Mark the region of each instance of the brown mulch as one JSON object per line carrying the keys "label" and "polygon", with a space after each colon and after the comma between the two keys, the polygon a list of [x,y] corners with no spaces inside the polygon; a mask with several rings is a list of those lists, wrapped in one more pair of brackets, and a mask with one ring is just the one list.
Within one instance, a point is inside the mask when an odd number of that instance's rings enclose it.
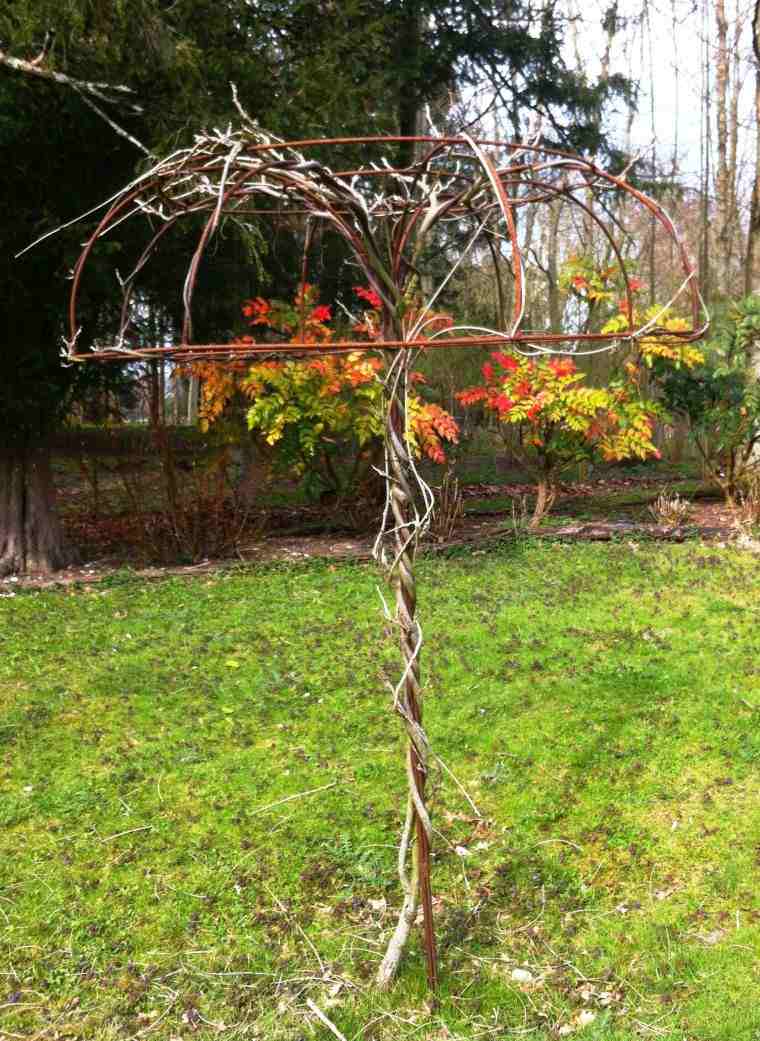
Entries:
{"label": "brown mulch", "polygon": [[726,506],[724,502],[704,502],[694,501],[692,505],[691,523],[698,528],[718,527],[731,531],[734,527],[734,516],[730,507]]}
{"label": "brown mulch", "polygon": [[[206,560],[194,565],[158,566],[130,569],[130,574],[145,579],[158,579],[170,576],[197,576],[252,564],[279,562],[302,562],[317,559],[340,560],[370,560],[374,535],[316,535],[267,537],[239,547],[239,559]],[[559,541],[613,541],[618,539],[681,542],[693,537],[722,543],[735,539],[736,533],[731,510],[722,503],[703,502],[694,504],[688,525],[673,529],[650,524],[621,521],[595,521],[547,527],[527,533],[528,537]],[[94,584],[108,578],[125,566],[123,559],[105,558],[83,565],[64,569],[52,575],[32,575],[0,579],[0,596],[12,595],[17,589],[41,589]],[[457,538],[443,542],[427,541],[422,552],[446,552],[460,548],[467,549],[508,538],[513,534],[507,514],[488,517],[466,517],[459,526]],[[498,486],[500,495],[509,494],[504,486]]]}
{"label": "brown mulch", "polygon": [[[128,551],[99,552],[91,562],[61,570],[52,575],[41,574],[0,578],[0,597],[11,595],[18,589],[41,589],[93,584],[108,578],[127,566],[131,575],[146,579],[207,574],[252,564],[330,559],[337,561],[370,560],[375,532],[363,534],[327,533],[297,534],[297,525],[316,521],[325,513],[317,508],[281,508],[272,526],[282,531],[295,524],[293,534],[250,536],[239,545],[237,558],[210,559],[191,565],[128,567]],[[532,538],[562,541],[611,541],[615,539],[673,541],[697,538],[719,542],[736,540],[737,533],[732,512],[723,502],[700,498],[704,491],[692,496],[692,509],[687,525],[675,529],[629,520],[580,521],[548,526],[527,534]],[[513,536],[512,517],[508,511],[479,513],[472,511],[458,524],[456,538],[443,542],[427,541],[422,550],[428,553],[455,551],[493,543]],[[559,488],[560,498],[573,513],[573,503],[590,496],[639,488],[652,489],[665,486],[662,478],[630,477],[611,477],[590,482],[562,483]],[[510,498],[517,501],[535,491],[530,484],[499,483],[466,485],[461,491],[465,499]],[[73,544],[87,544],[88,514],[79,512],[67,519],[68,537]],[[140,517],[105,519],[106,526],[139,525]],[[113,546],[121,545],[121,540],[114,537]]]}
{"label": "brown mulch", "polygon": [[[625,478],[605,478],[592,481],[559,482],[557,486],[559,494],[562,498],[575,498],[637,488],[646,489],[662,487],[665,483],[661,477],[627,477]],[[526,494],[534,494],[534,485],[523,483],[477,483],[468,485],[462,488],[463,498],[511,497],[516,498]]]}

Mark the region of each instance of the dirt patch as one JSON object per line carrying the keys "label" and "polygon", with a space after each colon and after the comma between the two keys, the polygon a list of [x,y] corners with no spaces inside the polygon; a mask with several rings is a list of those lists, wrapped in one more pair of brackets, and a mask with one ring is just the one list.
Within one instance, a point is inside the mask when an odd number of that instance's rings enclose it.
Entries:
{"label": "dirt patch", "polygon": [[[353,537],[318,534],[305,536],[267,537],[240,547],[238,558],[201,561],[197,564],[130,569],[130,575],[148,580],[174,576],[197,576],[257,563],[298,562],[321,559],[338,561],[371,559],[375,533]],[[562,525],[550,525],[533,532],[522,533],[522,537],[567,541],[611,541],[623,539],[681,542],[693,538],[715,541],[729,541],[737,537],[731,510],[722,504],[706,503],[695,507],[687,526],[676,529],[623,521],[603,521]],[[106,559],[81,566],[67,568],[50,575],[14,576],[0,580],[0,597],[11,595],[18,589],[40,589],[71,586],[76,584],[91,585],[112,577],[126,566],[124,559]],[[496,514],[486,520],[481,517],[465,518],[458,529],[456,538],[443,542],[424,542],[422,553],[436,553],[476,547],[515,537],[508,514]]]}
{"label": "dirt patch", "polygon": [[[254,524],[241,539],[234,558],[208,559],[197,563],[131,568],[129,551],[95,537],[90,542],[104,547],[89,562],[48,575],[31,575],[0,580],[0,596],[12,596],[17,589],[67,587],[75,584],[87,586],[113,577],[119,570],[129,566],[129,574],[145,579],[205,574],[257,563],[302,562],[314,559],[347,560],[370,560],[376,532],[374,523],[366,532],[352,533],[337,527],[342,518],[316,506],[291,506],[272,512],[268,534],[261,534]],[[600,480],[561,483],[555,513],[561,518],[565,513],[565,523],[553,518],[526,537],[566,541],[592,541],[633,540],[684,541],[687,537],[726,542],[738,537],[732,510],[703,488],[689,494],[693,506],[686,525],[679,528],[665,528],[652,523],[645,504],[647,496],[632,514],[626,503],[627,493],[639,491],[653,493],[670,484],[661,477],[609,476]],[[512,507],[495,502],[496,510],[471,510],[457,526],[455,538],[444,542],[426,541],[422,552],[433,553],[477,546],[516,537]],[[536,493],[533,486],[526,483],[475,483],[462,488],[464,500],[502,499],[515,504]],[[68,524],[71,543],[85,545],[88,540],[79,541],[77,525]],[[91,523],[84,515],[80,519],[82,524]],[[136,520],[127,513],[127,522]],[[114,520],[105,518],[106,526]]]}
{"label": "dirt patch", "polygon": [[731,532],[735,526],[734,515],[732,509],[721,502],[697,502],[692,502],[692,511],[689,522],[700,529],[705,528],[721,528]]}
{"label": "dirt patch", "polygon": [[[558,482],[557,487],[560,498],[578,498],[624,491],[655,489],[663,487],[662,477],[638,477],[616,478],[612,477],[583,482]],[[508,496],[514,498],[518,498],[523,495],[535,495],[535,486],[529,483],[479,483],[467,485],[462,491],[464,498],[483,498]]]}

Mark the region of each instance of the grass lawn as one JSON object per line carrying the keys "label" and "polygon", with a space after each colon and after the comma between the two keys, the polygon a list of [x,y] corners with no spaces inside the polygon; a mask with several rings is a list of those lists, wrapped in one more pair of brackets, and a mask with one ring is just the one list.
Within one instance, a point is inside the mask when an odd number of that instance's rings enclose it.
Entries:
{"label": "grass lawn", "polygon": [[580,546],[522,544],[420,563],[427,726],[434,748],[473,797],[477,816],[444,770],[433,776],[434,876],[443,983],[437,1008],[426,1003],[423,962],[416,938],[394,990],[379,996],[370,985],[399,903],[394,857],[403,803],[400,726],[390,713],[384,681],[398,672],[395,645],[383,636],[375,567],[325,563],[147,583],[120,576],[94,588],[18,594],[0,601],[0,1038],[327,1039],[335,1036],[306,1004],[313,1001],[348,1041],[578,1037],[588,1041],[658,1038],[682,1041],[752,1041],[760,1038],[760,576],[757,559],[730,549],[624,543]]}

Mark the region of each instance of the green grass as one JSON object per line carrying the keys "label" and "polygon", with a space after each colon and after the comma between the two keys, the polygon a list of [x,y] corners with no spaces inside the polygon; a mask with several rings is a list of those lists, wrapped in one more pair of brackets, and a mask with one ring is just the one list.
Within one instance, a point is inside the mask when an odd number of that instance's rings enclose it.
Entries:
{"label": "green grass", "polygon": [[433,746],[471,794],[483,817],[478,819],[444,771],[433,776],[434,881],[443,981],[438,1007],[426,1003],[423,963],[416,938],[393,992],[378,996],[370,984],[400,898],[393,865],[403,793],[400,728],[390,712],[385,682],[397,674],[396,650],[382,630],[374,566],[322,564],[145,583],[119,575],[108,585],[0,598],[0,1038],[326,1038],[333,1036],[307,1009],[310,997],[350,1040],[553,1037],[570,1025],[587,1041],[658,1037],[676,1041],[752,1041],[760,1036],[760,627],[760,574],[756,559],[725,548],[621,544],[579,546],[516,544],[498,551],[420,561],[427,724]]}

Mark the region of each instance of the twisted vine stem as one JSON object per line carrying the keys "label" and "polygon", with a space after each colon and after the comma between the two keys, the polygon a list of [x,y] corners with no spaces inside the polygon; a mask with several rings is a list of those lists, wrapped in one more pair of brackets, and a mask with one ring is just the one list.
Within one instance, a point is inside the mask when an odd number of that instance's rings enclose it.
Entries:
{"label": "twisted vine stem", "polygon": [[429,522],[433,504],[432,493],[417,471],[406,437],[407,386],[411,351],[403,350],[391,355],[386,380],[385,444],[386,454],[386,504],[382,527],[375,546],[375,555],[385,567],[395,596],[395,613],[386,615],[399,629],[400,648],[404,664],[403,673],[393,692],[393,707],[403,721],[407,736],[406,768],[408,785],[407,810],[399,848],[398,869],[404,896],[398,920],[377,974],[379,987],[388,987],[395,976],[420,905],[423,913],[423,929],[428,979],[431,989],[436,989],[438,980],[430,875],[431,822],[425,802],[425,787],[430,751],[429,741],[422,725],[422,696],[420,666],[422,632],[417,617],[417,597],[414,564],[418,538]]}

